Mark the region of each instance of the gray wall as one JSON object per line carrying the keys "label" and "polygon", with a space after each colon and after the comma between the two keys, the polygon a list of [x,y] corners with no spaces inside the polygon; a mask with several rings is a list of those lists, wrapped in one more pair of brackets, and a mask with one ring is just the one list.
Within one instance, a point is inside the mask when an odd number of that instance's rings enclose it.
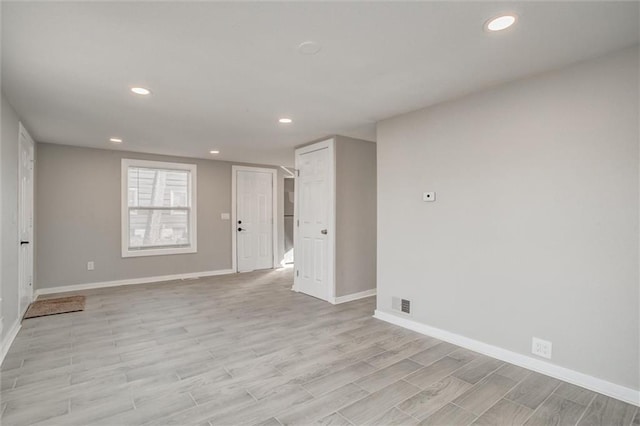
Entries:
{"label": "gray wall", "polygon": [[[639,389],[639,212],[638,47],[496,88],[451,102],[382,121],[378,127],[378,309],[391,314],[391,296],[412,299],[413,320],[530,356],[532,335],[553,342],[553,363],[633,389]],[[422,191],[437,191],[435,204],[421,200]]]}
{"label": "gray wall", "polygon": [[[231,222],[220,218],[220,213],[231,213],[231,166],[236,163],[188,158],[171,157],[120,151],[107,150],[38,143],[36,169],[36,289],[42,288],[107,281],[229,269],[232,265],[231,234]],[[122,158],[183,162],[198,164],[197,192],[198,207],[197,212],[198,253],[190,254],[121,258],[120,238],[121,196],[120,178]],[[284,249],[282,219],[279,219],[278,247],[280,260]],[[278,210],[282,213],[283,205],[282,195],[283,176],[278,174]],[[88,271],[86,265],[89,260],[95,261],[95,271]]]}
{"label": "gray wall", "polygon": [[336,296],[343,296],[376,288],[376,144],[371,142],[336,135],[335,140],[336,174]]}
{"label": "gray wall", "polygon": [[3,319],[2,342],[8,333],[19,320],[18,315],[18,233],[17,223],[18,197],[17,191],[18,185],[18,150],[19,118],[2,93],[1,100],[1,144],[0,148],[2,205],[1,210],[2,215],[1,222],[1,261],[0,265],[1,291],[1,311],[0,315]]}

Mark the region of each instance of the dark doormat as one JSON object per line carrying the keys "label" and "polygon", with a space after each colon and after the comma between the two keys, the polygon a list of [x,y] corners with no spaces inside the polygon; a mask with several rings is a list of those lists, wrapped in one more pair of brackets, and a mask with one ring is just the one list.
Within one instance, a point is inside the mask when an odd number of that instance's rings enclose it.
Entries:
{"label": "dark doormat", "polygon": [[72,312],[83,311],[85,306],[85,296],[72,296],[68,297],[56,298],[39,300],[31,303],[24,317],[24,319]]}

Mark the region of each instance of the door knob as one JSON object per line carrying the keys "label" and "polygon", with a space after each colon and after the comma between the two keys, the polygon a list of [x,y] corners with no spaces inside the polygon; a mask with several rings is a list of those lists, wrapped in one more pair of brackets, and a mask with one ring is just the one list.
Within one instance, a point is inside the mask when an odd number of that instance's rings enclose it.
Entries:
{"label": "door knob", "polygon": [[239,228],[236,229],[239,231],[239,232],[244,230],[244,229],[239,227]]}
{"label": "door knob", "polygon": [[323,229],[322,231],[321,229],[321,234],[326,235],[327,235],[328,232],[327,229]]}

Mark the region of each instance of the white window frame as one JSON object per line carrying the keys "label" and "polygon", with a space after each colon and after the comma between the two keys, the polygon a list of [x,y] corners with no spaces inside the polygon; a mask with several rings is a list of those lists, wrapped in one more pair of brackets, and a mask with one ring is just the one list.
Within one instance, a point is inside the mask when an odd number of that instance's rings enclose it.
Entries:
{"label": "white window frame", "polygon": [[[121,249],[123,258],[132,257],[166,255],[197,253],[197,166],[194,164],[152,161],[132,159],[122,159],[121,164]],[[128,171],[130,167],[136,167],[166,169],[184,171],[189,171],[190,180],[189,184],[191,204],[189,214],[189,227],[190,245],[187,247],[174,247],[142,249],[129,249],[129,203]]]}

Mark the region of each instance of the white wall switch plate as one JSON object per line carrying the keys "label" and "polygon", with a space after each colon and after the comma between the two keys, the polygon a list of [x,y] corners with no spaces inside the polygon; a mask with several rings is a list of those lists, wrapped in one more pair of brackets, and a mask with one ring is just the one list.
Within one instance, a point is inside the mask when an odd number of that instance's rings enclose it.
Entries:
{"label": "white wall switch plate", "polygon": [[230,214],[228,213],[221,213],[221,219],[224,220],[230,220]]}
{"label": "white wall switch plate", "polygon": [[427,202],[431,202],[435,201],[436,197],[436,193],[434,192],[424,192],[423,195],[423,201]]}
{"label": "white wall switch plate", "polygon": [[540,356],[551,360],[552,354],[552,342],[548,341],[534,337],[532,339],[532,354]]}
{"label": "white wall switch plate", "polygon": [[87,270],[91,271],[94,270],[94,261],[91,261],[87,262]]}

